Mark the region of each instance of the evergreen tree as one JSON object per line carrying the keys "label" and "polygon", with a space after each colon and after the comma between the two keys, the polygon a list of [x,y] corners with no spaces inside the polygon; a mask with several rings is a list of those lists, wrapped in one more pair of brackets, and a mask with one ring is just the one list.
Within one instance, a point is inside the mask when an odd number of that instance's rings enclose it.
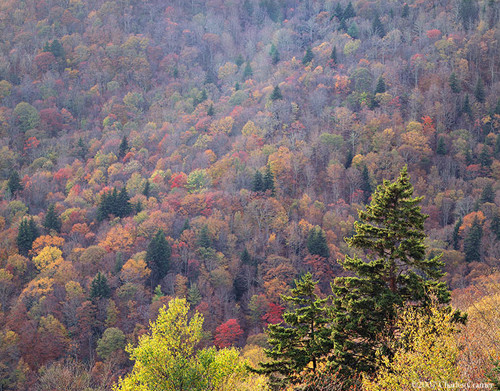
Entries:
{"label": "evergreen tree", "polygon": [[490,225],[490,231],[494,233],[496,240],[500,240],[500,214],[496,213],[492,218]]}
{"label": "evergreen tree", "polygon": [[383,77],[381,76],[380,76],[377,82],[377,84],[375,89],[374,94],[381,93],[385,93],[386,91],[386,85]]}
{"label": "evergreen tree", "polygon": [[310,47],[309,46],[306,50],[306,52],[302,60],[302,64],[305,65],[309,64],[314,58],[314,55]]}
{"label": "evergreen tree", "polygon": [[455,250],[459,250],[459,246],[461,237],[460,232],[460,228],[462,224],[462,218],[461,218],[456,222],[452,235],[452,241],[453,249]]}
{"label": "evergreen tree", "polygon": [[249,0],[245,0],[243,4],[243,8],[246,14],[250,17],[252,16],[254,11],[254,7],[251,1]]}
{"label": "evergreen tree", "polygon": [[257,192],[262,192],[265,190],[264,185],[263,177],[260,171],[258,170],[257,170],[254,175],[254,177],[252,183],[252,191]]}
{"label": "evergreen tree", "polygon": [[14,195],[19,191],[23,190],[23,186],[20,179],[18,172],[16,170],[12,170],[7,183],[7,188],[12,196],[16,196]]}
{"label": "evergreen tree", "polygon": [[198,287],[196,283],[193,283],[188,290],[187,296],[187,300],[191,305],[196,306],[201,302],[202,298],[201,294]]}
{"label": "evergreen tree", "polygon": [[240,261],[241,259],[242,264],[246,265],[250,265],[252,262],[251,256],[250,255],[246,247],[245,247],[243,251],[240,256]]}
{"label": "evergreen tree", "polygon": [[117,217],[125,217],[131,214],[133,210],[131,203],[130,203],[128,194],[125,187],[120,191],[119,193],[115,187],[111,192],[103,193],[97,212],[97,220],[102,221],[106,219],[109,215],[113,215]]}
{"label": "evergreen tree", "polygon": [[272,44],[271,47],[270,51],[271,61],[273,65],[276,65],[280,60],[280,56],[279,52],[274,44]]}
{"label": "evergreen tree", "polygon": [[497,135],[494,149],[494,153],[495,157],[499,157],[500,155],[500,134],[498,135]]}
{"label": "evergreen tree", "polygon": [[238,68],[244,63],[244,59],[242,55],[240,54],[239,54],[235,61],[235,65],[236,64]]}
{"label": "evergreen tree", "polygon": [[469,95],[467,94],[466,93],[462,109],[462,113],[467,114],[471,119],[472,115],[472,111],[469,100]]}
{"label": "evergreen tree", "polygon": [[484,145],[479,156],[479,163],[480,163],[482,167],[487,168],[491,166],[492,162],[492,158],[488,146]]}
{"label": "evergreen tree", "polygon": [[150,195],[150,184],[149,180],[146,180],[146,182],[144,188],[142,192],[143,195],[148,199]]}
{"label": "evergreen tree", "polygon": [[215,113],[214,109],[213,104],[210,104],[210,105],[207,111],[207,115],[211,117],[213,117]]}
{"label": "evergreen tree", "polygon": [[317,255],[325,258],[329,258],[329,251],[324,230],[318,226],[314,226],[309,232],[307,242],[307,246],[308,252],[312,255]]}
{"label": "evergreen tree", "polygon": [[148,246],[146,254],[146,262],[151,271],[150,281],[151,279],[151,286],[156,285],[159,281],[165,277],[169,270],[171,257],[171,247],[166,238],[162,229],[158,230]]}
{"label": "evergreen tree", "polygon": [[51,45],[50,43],[50,47],[49,51],[57,58],[61,58],[62,60],[65,56],[64,49],[60,42],[56,39],[52,41]]}
{"label": "evergreen tree", "polygon": [[456,76],[455,72],[452,72],[449,78],[449,85],[453,93],[457,93],[461,92],[461,90],[460,81],[459,81],[457,76]]}
{"label": "evergreen tree", "polygon": [[495,197],[495,192],[493,188],[492,183],[488,183],[483,189],[480,199],[481,204],[482,203],[494,203]]}
{"label": "evergreen tree", "polygon": [[198,243],[197,243],[199,247],[207,248],[211,248],[212,246],[212,242],[210,236],[209,230],[207,224],[203,225],[199,233],[198,239]]}
{"label": "evergreen tree", "polygon": [[279,86],[275,86],[272,93],[271,92],[270,98],[272,101],[281,100],[283,99],[283,97],[280,89]]}
{"label": "evergreen tree", "polygon": [[370,179],[368,170],[365,164],[363,167],[361,178],[361,189],[363,192],[363,201],[365,204],[368,203],[370,197],[372,192],[372,187],[370,183]]}
{"label": "evergreen tree", "polygon": [[304,371],[315,372],[319,364],[326,360],[326,354],[332,349],[332,342],[330,337],[331,331],[328,325],[327,309],[325,305],[327,299],[320,299],[315,292],[317,282],[313,281],[311,273],[307,273],[299,280],[295,280],[295,288],[291,289],[291,296],[282,296],[283,300],[290,304],[292,308],[283,314],[284,324],[270,324],[267,331],[270,348],[265,350],[266,355],[271,359],[267,362],[260,362],[260,368],[254,370],[258,373],[271,375],[271,383],[277,386],[283,386],[289,383],[300,381],[301,377],[297,375]]}
{"label": "evergreen tree", "polygon": [[402,9],[401,17],[403,18],[407,18],[409,15],[409,7],[407,3],[405,3]]}
{"label": "evergreen tree", "polygon": [[359,37],[359,30],[357,24],[354,22],[353,21],[347,30],[347,34],[354,39],[360,38]]}
{"label": "evergreen tree", "polygon": [[184,223],[182,227],[179,235],[183,233],[185,231],[189,229],[190,229],[189,219],[187,217],[184,221]]}
{"label": "evergreen tree", "polygon": [[340,23],[338,28],[337,31],[347,31],[347,26],[345,21],[342,17],[342,19],[340,19]]}
{"label": "evergreen tree", "polygon": [[236,82],[234,87],[235,91],[239,91],[240,90],[240,86],[239,82]]}
{"label": "evergreen tree", "polygon": [[345,9],[343,13],[343,19],[346,20],[350,18],[352,18],[356,16],[356,14],[353,7],[352,2],[349,2]]}
{"label": "evergreen tree", "polygon": [[372,29],[373,33],[378,35],[381,39],[382,38],[386,35],[384,26],[380,20],[379,16],[380,15],[376,14],[374,19],[372,23]]}
{"label": "evergreen tree", "polygon": [[75,148],[76,156],[77,156],[83,160],[85,160],[86,156],[88,152],[88,147],[81,137],[80,137]]}
{"label": "evergreen tree", "polygon": [[479,77],[476,84],[474,92],[474,95],[476,99],[479,103],[484,103],[486,95],[485,96],[484,84],[481,78]]}
{"label": "evergreen tree", "polygon": [[347,170],[350,166],[351,166],[353,157],[353,153],[351,149],[348,149],[348,152],[346,157],[346,161],[344,165]]}
{"label": "evergreen tree", "polygon": [[460,0],[458,10],[458,17],[462,24],[463,28],[467,31],[473,28],[475,24],[479,17],[479,7],[476,0]]}
{"label": "evergreen tree", "polygon": [[47,210],[44,221],[43,225],[46,229],[48,231],[55,230],[56,232],[60,232],[62,223],[58,215],[56,214],[55,209],[55,205],[51,204]]}
{"label": "evergreen tree", "polygon": [[465,258],[466,262],[479,262],[481,259],[481,243],[483,232],[482,224],[477,217],[473,221],[472,225],[469,230],[467,235],[464,240],[464,248]]}
{"label": "evergreen tree", "polygon": [[500,115],[500,97],[497,101],[494,111],[494,114]]}
{"label": "evergreen tree", "polygon": [[103,298],[110,298],[111,292],[106,276],[99,271],[94,278],[91,283],[90,292],[90,297],[92,301],[94,301]]}
{"label": "evergreen tree", "polygon": [[334,46],[330,55],[330,59],[336,64],[338,63],[337,53],[337,49],[336,46]]}
{"label": "evergreen tree", "polygon": [[39,235],[38,229],[32,217],[30,219],[24,218],[21,222],[19,226],[18,233],[16,240],[19,252],[22,255],[27,256],[32,247],[33,243]]}
{"label": "evergreen tree", "polygon": [[252,76],[253,76],[253,71],[249,61],[247,61],[243,72],[243,80],[245,80]]}
{"label": "evergreen tree", "polygon": [[332,18],[335,17],[336,17],[340,20],[342,20],[344,17],[344,11],[340,3],[337,3],[336,8],[335,6],[334,12]]}
{"label": "evergreen tree", "polygon": [[332,287],[335,297],[332,305],[334,350],[331,364],[345,375],[364,373],[371,373],[375,370],[377,353],[390,354],[397,331],[394,327],[397,310],[408,304],[419,307],[427,306],[431,301],[431,296],[435,296],[440,303],[448,303],[451,297],[444,283],[437,281],[442,277],[440,256],[426,259],[424,223],[428,216],[422,214],[419,204],[423,197],[413,197],[413,189],[405,166],[396,182],[385,181],[378,187],[365,211],[359,211],[360,221],[356,222],[354,236],[346,240],[349,247],[364,250],[367,259],[347,256],[341,263],[344,269],[351,272],[354,276],[336,278]]}
{"label": "evergreen tree", "polygon": [[203,89],[201,92],[200,99],[199,97],[199,102],[201,103],[207,100],[207,98],[208,98],[206,89]]}
{"label": "evergreen tree", "polygon": [[124,217],[128,216],[132,213],[133,209],[131,204],[129,200],[129,197],[127,191],[125,187],[124,186],[118,194],[116,204],[116,210],[114,214],[119,217]]}
{"label": "evergreen tree", "polygon": [[439,155],[446,155],[447,151],[446,150],[446,145],[443,137],[441,136],[440,136],[437,143],[436,152]]}
{"label": "evergreen tree", "polygon": [[118,157],[119,158],[121,159],[122,158],[125,156],[129,149],[128,141],[126,136],[123,136],[123,137],[119,146]]}
{"label": "evergreen tree", "polygon": [[266,191],[270,191],[271,195],[275,195],[274,176],[269,165],[267,165],[265,174],[263,180],[263,190]]}

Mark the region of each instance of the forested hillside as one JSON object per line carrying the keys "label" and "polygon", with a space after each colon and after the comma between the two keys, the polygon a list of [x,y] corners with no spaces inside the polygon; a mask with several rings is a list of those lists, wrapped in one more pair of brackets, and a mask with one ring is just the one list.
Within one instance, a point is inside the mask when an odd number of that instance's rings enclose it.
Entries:
{"label": "forested hillside", "polygon": [[[470,313],[461,335],[460,380],[486,381],[500,355],[500,190],[500,3],[494,0],[353,0],[143,0],[4,0],[0,1],[0,346],[0,390],[107,390],[133,367],[126,344],[136,345],[165,304],[172,303],[164,317],[188,306],[205,320],[195,327],[200,358],[237,360],[232,345],[254,365],[263,360],[267,325],[279,324],[294,305],[288,299],[306,273],[318,298],[331,300],[333,278],[350,275],[338,261],[364,254],[344,241],[356,233],[354,224],[384,179],[395,181],[405,165],[424,215],[426,257],[431,260],[441,254],[445,275],[441,278],[452,291],[452,305]],[[253,375],[240,389],[256,390],[263,386],[263,378]],[[396,326],[405,331],[411,311]]]}

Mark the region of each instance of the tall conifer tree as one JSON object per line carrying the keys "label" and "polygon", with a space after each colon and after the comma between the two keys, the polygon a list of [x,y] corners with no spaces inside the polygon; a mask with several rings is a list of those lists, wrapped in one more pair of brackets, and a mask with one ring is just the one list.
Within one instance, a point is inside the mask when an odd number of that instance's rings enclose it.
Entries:
{"label": "tall conifer tree", "polygon": [[422,213],[419,204],[423,197],[413,197],[413,190],[406,167],[401,172],[399,178],[393,182],[386,181],[374,192],[371,202],[364,211],[359,212],[360,221],[356,222],[354,236],[346,240],[350,247],[364,251],[366,255],[363,260],[356,256],[347,256],[340,263],[346,271],[352,272],[354,276],[336,278],[332,287],[335,297],[332,305],[334,350],[332,359],[334,367],[340,369],[343,374],[362,373],[372,373],[376,367],[377,352],[390,355],[396,332],[394,325],[397,309],[409,304],[422,308],[430,303],[432,295],[436,297],[439,303],[449,303],[450,295],[444,283],[438,281],[442,275],[440,255],[429,259],[426,256],[424,225],[427,216]]}

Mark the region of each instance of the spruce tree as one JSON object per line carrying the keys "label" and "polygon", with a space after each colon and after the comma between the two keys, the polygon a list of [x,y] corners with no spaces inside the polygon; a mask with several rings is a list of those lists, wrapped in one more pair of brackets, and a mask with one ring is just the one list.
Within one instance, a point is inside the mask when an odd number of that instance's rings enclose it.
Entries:
{"label": "spruce tree", "polygon": [[315,292],[317,282],[313,281],[311,273],[307,273],[299,280],[295,280],[295,288],[291,289],[291,296],[281,296],[292,308],[283,314],[284,323],[277,324],[270,324],[267,331],[270,348],[265,350],[266,355],[271,359],[267,362],[261,362],[260,367],[254,370],[258,373],[270,375],[271,384],[277,387],[281,387],[287,384],[300,381],[299,373],[303,374],[303,371],[314,372],[318,369],[318,365],[326,360],[326,356],[332,347],[331,332],[327,314],[326,299],[320,299]]}
{"label": "spruce tree", "polygon": [[496,213],[492,218],[490,225],[490,231],[494,233],[495,237],[496,240],[500,240],[500,214]]}
{"label": "spruce tree", "polygon": [[124,217],[128,216],[132,214],[133,210],[127,191],[125,187],[124,186],[118,194],[116,201],[116,209],[114,214],[119,217]]}
{"label": "spruce tree", "polygon": [[343,13],[343,19],[346,20],[350,18],[352,18],[356,16],[356,14],[353,7],[352,2],[349,2],[345,9]]}
{"label": "spruce tree", "polygon": [[464,248],[465,258],[466,262],[479,262],[481,259],[481,242],[483,233],[483,229],[482,224],[477,217],[475,217],[469,230],[467,235],[464,240]]}
{"label": "spruce tree", "polygon": [[150,183],[147,179],[143,190],[142,193],[146,198],[147,199],[149,198],[150,194]]}
{"label": "spruce tree", "polygon": [[35,240],[39,235],[39,233],[33,218],[28,219],[24,218],[21,222],[18,229],[18,234],[16,240],[19,252],[22,255],[27,256],[32,247],[32,245]]}
{"label": "spruce tree", "polygon": [[407,3],[405,3],[402,9],[401,17],[403,18],[407,18],[409,15],[409,7]]}
{"label": "spruce tree", "polygon": [[336,8],[335,6],[334,12],[332,17],[336,17],[340,20],[342,20],[344,17],[344,11],[341,4],[339,3],[337,3]]}
{"label": "spruce tree", "polygon": [[363,201],[365,204],[368,203],[370,197],[372,192],[372,187],[370,181],[369,173],[367,168],[365,164],[363,167],[361,178],[361,189],[363,192]]}
{"label": "spruce tree", "polygon": [[276,65],[280,60],[280,55],[275,45],[273,44],[272,43],[270,51],[271,61],[273,65]]}
{"label": "spruce tree", "polygon": [[469,96],[470,95],[466,94],[462,108],[462,113],[467,114],[471,119],[472,115],[472,110],[470,105]]}
{"label": "spruce tree", "polygon": [[479,162],[482,167],[487,168],[491,166],[492,162],[492,158],[488,146],[484,145],[479,156]]}
{"label": "spruce tree", "polygon": [[380,76],[377,82],[376,88],[375,89],[374,94],[381,93],[387,92],[386,91],[386,85],[383,77],[381,76]]}
{"label": "spruce tree", "polygon": [[274,177],[269,165],[267,165],[265,174],[263,180],[263,190],[266,191],[270,191],[270,194],[273,195],[275,194]]}
{"label": "spruce tree", "polygon": [[249,61],[247,61],[243,72],[243,80],[245,80],[252,76],[253,75],[253,71]]}
{"label": "spruce tree", "polygon": [[215,113],[214,109],[213,104],[210,104],[210,105],[207,111],[207,115],[211,117],[213,117]]}
{"label": "spruce tree", "polygon": [[263,177],[260,171],[258,170],[257,170],[254,175],[254,177],[252,183],[252,191],[256,192],[260,192],[264,191],[264,184]]}
{"label": "spruce tree", "polygon": [[495,192],[493,188],[492,183],[488,183],[483,189],[480,199],[481,204],[482,203],[494,203],[495,197]]}
{"label": "spruce tree", "polygon": [[439,155],[446,155],[447,151],[446,150],[446,145],[443,137],[441,136],[440,136],[437,143],[436,152]]}
{"label": "spruce tree", "polygon": [[106,276],[99,271],[94,278],[91,283],[90,292],[90,297],[92,301],[104,298],[110,298],[111,292]]}
{"label": "spruce tree", "polygon": [[250,255],[246,247],[245,247],[243,251],[240,256],[240,261],[241,259],[242,264],[250,265],[252,262],[251,256]]}
{"label": "spruce tree", "polygon": [[76,156],[77,156],[83,160],[85,159],[88,152],[88,147],[81,137],[80,137],[75,148],[75,152]]}
{"label": "spruce tree", "polygon": [[281,91],[279,87],[280,86],[275,86],[272,93],[271,92],[270,99],[271,101],[282,100],[283,98]]}
{"label": "spruce tree", "polygon": [[449,85],[453,93],[458,93],[461,91],[460,82],[458,79],[458,78],[455,73],[456,72],[452,72],[449,78]]}
{"label": "spruce tree", "polygon": [[14,170],[12,170],[7,183],[7,187],[11,195],[14,196],[19,191],[23,190],[23,186],[20,179],[18,172]]}
{"label": "spruce tree", "polygon": [[309,232],[307,242],[307,246],[308,252],[312,255],[317,255],[321,257],[328,258],[329,256],[329,251],[324,230],[318,226],[314,226]]}
{"label": "spruce tree", "polygon": [[314,55],[310,47],[309,46],[306,50],[306,52],[302,60],[302,64],[305,65],[309,64],[314,58]]}
{"label": "spruce tree", "polygon": [[44,221],[43,225],[46,230],[50,232],[51,230],[55,230],[56,232],[60,232],[61,228],[61,221],[58,215],[56,214],[55,209],[55,205],[51,204],[47,210]]}
{"label": "spruce tree", "polygon": [[208,248],[212,247],[212,242],[210,236],[209,230],[207,225],[205,223],[200,230],[198,238],[198,243],[197,243],[199,247]]}
{"label": "spruce tree", "polygon": [[330,55],[330,59],[332,60],[334,64],[336,64],[338,63],[337,54],[337,48],[338,47],[334,46]]}
{"label": "spruce tree", "polygon": [[170,267],[171,251],[171,247],[166,238],[162,229],[158,230],[148,246],[146,254],[146,262],[151,271],[150,281],[151,279],[151,286],[156,285],[159,281],[165,277],[168,272]]}
{"label": "spruce tree", "polygon": [[239,54],[236,59],[235,61],[235,65],[236,64],[238,68],[244,63],[244,59],[242,55],[240,54]]}
{"label": "spruce tree", "polygon": [[382,38],[386,35],[384,26],[380,20],[379,16],[380,15],[376,14],[374,19],[372,23],[372,29],[373,33],[378,35],[381,39]]}
{"label": "spruce tree", "polygon": [[123,137],[119,146],[118,157],[118,158],[122,158],[125,156],[129,149],[128,141],[126,136],[123,136]]}
{"label": "spruce tree", "polygon": [[452,235],[452,245],[454,250],[459,250],[459,246],[461,237],[460,232],[460,228],[462,224],[462,218],[459,218],[454,227],[454,229]]}
{"label": "spruce tree", "polygon": [[347,33],[350,37],[354,39],[358,39],[359,37],[359,30],[357,24],[354,22],[353,21],[347,30]]}
{"label": "spruce tree", "polygon": [[439,303],[447,303],[450,299],[450,294],[444,283],[438,281],[442,276],[440,256],[426,258],[424,223],[428,216],[422,214],[419,204],[423,197],[413,197],[413,190],[406,166],[401,172],[399,178],[393,182],[386,181],[378,187],[365,211],[359,211],[359,220],[355,224],[355,235],[347,240],[349,247],[364,251],[366,255],[362,259],[357,256],[347,256],[340,262],[345,270],[351,272],[353,276],[336,278],[332,286],[334,297],[332,308],[334,349],[331,364],[345,375],[364,373],[372,373],[376,368],[377,352],[390,355],[397,331],[394,326],[397,310],[406,305],[424,307],[431,302],[431,297],[435,296]]}
{"label": "spruce tree", "polygon": [[481,78],[479,77],[476,84],[474,92],[474,95],[476,99],[479,103],[484,103],[486,95],[485,96],[484,84]]}

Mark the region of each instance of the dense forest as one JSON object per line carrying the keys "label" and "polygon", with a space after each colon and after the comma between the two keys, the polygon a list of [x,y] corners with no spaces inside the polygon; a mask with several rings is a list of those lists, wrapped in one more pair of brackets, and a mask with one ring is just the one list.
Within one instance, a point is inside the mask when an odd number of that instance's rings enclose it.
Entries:
{"label": "dense forest", "polygon": [[[166,0],[1,0],[0,11],[0,390],[254,390],[277,389],[300,390],[413,390],[417,381],[488,382],[500,390],[500,2],[493,0]],[[155,351],[167,360],[158,368],[145,371]],[[310,317],[318,328],[312,330],[303,322]],[[173,383],[154,383],[162,375]]]}

